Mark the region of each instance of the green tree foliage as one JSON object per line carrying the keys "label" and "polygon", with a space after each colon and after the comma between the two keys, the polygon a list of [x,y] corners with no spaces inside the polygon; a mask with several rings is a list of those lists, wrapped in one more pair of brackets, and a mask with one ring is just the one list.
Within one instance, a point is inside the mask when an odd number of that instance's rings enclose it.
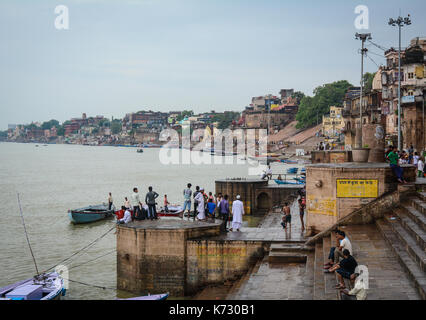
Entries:
{"label": "green tree foliage", "polygon": [[314,89],[314,97],[306,96],[301,99],[298,112],[295,119],[298,121],[297,128],[307,128],[317,124],[317,118],[320,123],[323,115],[328,113],[331,106],[337,106],[342,105],[345,93],[349,87],[354,86],[344,79],[339,81],[323,85]]}
{"label": "green tree foliage", "polygon": [[58,127],[57,130],[57,135],[60,136],[64,136],[65,132],[65,130],[64,125],[62,125]]}
{"label": "green tree foliage", "polygon": [[117,134],[121,132],[122,128],[122,121],[118,119],[113,119],[111,123],[111,130],[112,134]]}
{"label": "green tree foliage", "polygon": [[372,90],[372,85],[375,74],[376,73],[372,73],[366,72],[363,77],[364,89],[366,92]]}
{"label": "green tree foliage", "polygon": [[59,126],[59,121],[58,121],[54,119],[52,119],[52,120],[44,122],[43,123],[41,127],[44,130],[49,130],[53,127],[54,127],[58,128]]}
{"label": "green tree foliage", "polygon": [[305,94],[304,93],[300,91],[297,91],[293,93],[292,98],[295,98],[300,105],[301,100],[305,97]]}
{"label": "green tree foliage", "polygon": [[181,114],[176,117],[176,121],[180,121],[184,119],[185,117],[189,117],[194,115],[194,112],[191,110],[185,110],[181,112]]}
{"label": "green tree foliage", "polygon": [[238,112],[228,111],[230,112],[219,113],[221,114],[215,114],[212,118],[212,122],[218,122],[218,129],[224,129],[229,128],[232,123],[232,121],[237,120],[239,119],[240,115],[240,113]]}

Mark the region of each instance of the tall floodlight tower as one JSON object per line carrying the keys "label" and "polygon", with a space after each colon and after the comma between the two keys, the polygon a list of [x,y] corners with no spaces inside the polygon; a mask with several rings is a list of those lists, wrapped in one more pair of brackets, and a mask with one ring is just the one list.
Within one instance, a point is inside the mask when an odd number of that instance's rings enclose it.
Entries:
{"label": "tall floodlight tower", "polygon": [[357,40],[361,40],[362,45],[361,48],[361,74],[360,89],[361,87],[360,94],[359,115],[359,121],[358,132],[356,135],[356,147],[358,148],[362,148],[362,117],[363,95],[363,91],[364,67],[363,69],[364,61],[364,56],[368,50],[365,46],[365,41],[367,40],[371,40],[372,38],[370,33],[365,33],[361,34],[357,33],[355,35],[355,39]]}
{"label": "tall floodlight tower", "polygon": [[401,28],[405,25],[409,25],[411,24],[410,15],[408,15],[408,16],[404,18],[400,16],[396,19],[390,18],[388,24],[392,26],[398,26],[399,34],[399,40],[398,61],[398,150],[402,150],[401,131]]}

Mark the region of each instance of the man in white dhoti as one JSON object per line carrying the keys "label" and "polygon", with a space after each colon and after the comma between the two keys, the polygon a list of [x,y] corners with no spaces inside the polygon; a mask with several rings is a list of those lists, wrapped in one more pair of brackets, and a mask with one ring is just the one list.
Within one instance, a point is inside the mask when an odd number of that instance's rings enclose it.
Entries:
{"label": "man in white dhoti", "polygon": [[199,192],[194,199],[198,203],[197,208],[198,213],[197,218],[198,220],[202,220],[204,221],[206,219],[205,214],[204,198],[203,193],[204,189],[202,187]]}
{"label": "man in white dhoti", "polygon": [[232,228],[229,230],[232,231],[236,228],[236,231],[240,231],[239,229],[241,228],[242,224],[242,217],[245,213],[244,212],[244,207],[243,203],[240,199],[240,195],[236,195],[236,199],[232,204],[232,213],[233,217],[232,224]]}

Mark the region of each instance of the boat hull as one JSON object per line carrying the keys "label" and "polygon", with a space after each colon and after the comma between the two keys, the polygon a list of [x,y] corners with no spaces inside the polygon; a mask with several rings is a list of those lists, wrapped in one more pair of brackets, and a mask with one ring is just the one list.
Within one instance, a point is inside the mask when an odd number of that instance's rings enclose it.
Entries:
{"label": "boat hull", "polygon": [[102,213],[83,213],[71,211],[69,211],[68,214],[70,221],[75,224],[80,224],[89,223],[105,219],[111,217],[114,211]]}

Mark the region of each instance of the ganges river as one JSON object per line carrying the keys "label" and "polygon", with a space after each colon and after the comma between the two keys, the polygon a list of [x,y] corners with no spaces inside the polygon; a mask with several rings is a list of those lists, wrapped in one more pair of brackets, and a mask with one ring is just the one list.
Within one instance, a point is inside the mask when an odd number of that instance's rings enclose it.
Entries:
{"label": "ganges river", "polygon": [[[214,164],[214,158],[228,158],[204,154],[213,159],[213,164],[162,164],[159,157],[160,149],[145,148],[143,153],[137,153],[135,148],[98,146],[64,145],[55,145],[8,143],[0,143],[0,271],[0,287],[31,277],[35,274],[35,269],[26,240],[17,202],[17,193],[19,193],[27,229],[39,270],[50,268],[99,237],[114,226],[115,221],[111,219],[83,225],[75,225],[70,223],[67,213],[69,209],[107,202],[108,193],[112,192],[115,205],[122,206],[125,196],[131,196],[133,187],[137,186],[142,200],[150,185],[159,193],[158,204],[162,204],[164,194],[168,195],[169,202],[173,204],[182,204],[182,192],[188,182],[192,183],[194,189],[196,185],[214,193],[215,179],[239,177],[248,177],[248,164],[236,164],[236,156],[231,158],[234,164]],[[85,253],[65,265],[69,270],[69,279],[93,285],[108,287],[103,289],[70,282],[65,299],[112,299],[130,296],[126,293],[113,290],[116,285],[116,237],[113,231],[99,241]],[[284,171],[284,165],[273,164],[273,170],[283,167],[280,171]],[[104,256],[88,264],[78,265],[104,255]],[[184,154],[196,152],[184,150]],[[250,225],[257,221],[245,221]]]}

